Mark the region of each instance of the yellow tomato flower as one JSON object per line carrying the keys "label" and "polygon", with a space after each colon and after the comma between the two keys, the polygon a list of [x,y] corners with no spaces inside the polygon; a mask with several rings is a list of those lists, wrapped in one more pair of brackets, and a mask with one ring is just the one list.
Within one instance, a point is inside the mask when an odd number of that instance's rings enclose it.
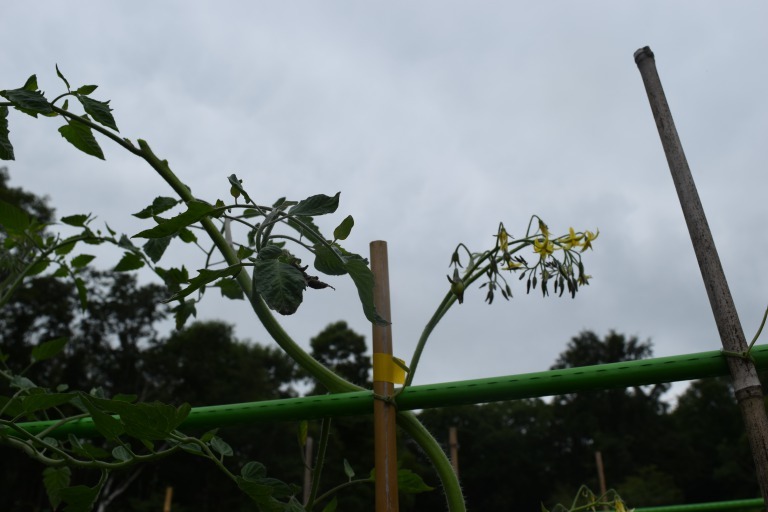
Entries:
{"label": "yellow tomato flower", "polygon": [[534,251],[540,255],[541,259],[545,259],[547,256],[551,255],[554,251],[554,243],[547,238],[539,238],[534,241]]}
{"label": "yellow tomato flower", "polygon": [[584,234],[576,233],[573,227],[569,227],[569,234],[564,236],[559,239],[564,249],[568,250],[574,247],[580,247],[583,242],[581,241],[584,237]]}
{"label": "yellow tomato flower", "polygon": [[508,234],[503,226],[497,235],[498,242],[500,247],[504,253],[508,253]]}
{"label": "yellow tomato flower", "polygon": [[591,242],[596,239],[599,235],[599,228],[596,233],[589,231],[585,231],[585,239],[582,244],[582,248],[581,252],[585,251],[592,248]]}

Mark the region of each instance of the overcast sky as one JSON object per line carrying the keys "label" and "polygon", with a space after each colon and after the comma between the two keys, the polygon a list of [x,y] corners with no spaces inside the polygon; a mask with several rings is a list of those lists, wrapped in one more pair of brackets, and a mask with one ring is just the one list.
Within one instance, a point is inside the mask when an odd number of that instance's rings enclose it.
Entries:
{"label": "overcast sky", "polygon": [[[587,329],[604,336],[610,329],[653,341],[657,357],[719,349],[718,335],[633,53],[650,45],[748,338],[754,335],[768,301],[766,176],[768,119],[766,3],[762,2],[403,2],[300,1],[288,2],[74,2],[40,2],[33,15],[25,2],[4,2],[0,15],[0,89],[18,88],[33,73],[50,99],[65,90],[53,67],[57,63],[72,85],[99,84],[93,98],[110,101],[122,136],[146,139],[198,196],[209,201],[228,197],[227,176],[236,172],[257,202],[270,204],[281,195],[296,200],[312,194],[342,192],[339,212],[323,226],[332,229],[348,213],[357,221],[346,248],[367,256],[370,240],[388,241],[395,353],[409,359],[422,328],[445,293],[450,255],[459,241],[475,250],[490,249],[499,220],[515,235],[523,235],[531,214],[540,215],[555,233],[599,228],[600,235],[584,262],[593,282],[573,299],[528,295],[513,277],[514,299],[485,305],[483,290],[469,289],[464,304],[451,309],[426,349],[415,383],[441,382],[546,370],[572,337]],[[60,216],[89,211],[118,231],[132,234],[151,226],[129,216],[171,190],[142,161],[101,138],[107,162],[85,155],[63,141],[57,131],[61,119],[34,119],[12,110],[9,123],[17,161],[8,163],[13,184],[48,197]],[[304,345],[328,323],[343,319],[370,341],[370,331],[348,279],[334,279],[337,290],[310,291],[298,313],[285,321],[287,330]],[[245,303],[232,303],[209,293],[200,309],[200,319],[222,318],[235,324],[238,337],[271,343]],[[120,259],[114,252],[96,261],[107,267]],[[170,259],[186,257],[181,246],[169,253]]]}

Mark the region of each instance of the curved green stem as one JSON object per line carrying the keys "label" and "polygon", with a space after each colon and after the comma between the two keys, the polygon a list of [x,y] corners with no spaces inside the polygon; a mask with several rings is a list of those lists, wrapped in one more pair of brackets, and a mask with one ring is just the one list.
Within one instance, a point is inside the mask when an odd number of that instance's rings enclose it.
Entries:
{"label": "curved green stem", "polygon": [[466,512],[466,507],[457,476],[447,456],[438,443],[421,422],[410,412],[398,412],[397,419],[399,426],[411,436],[424,451],[432,463],[441,481],[447,502],[449,512]]}

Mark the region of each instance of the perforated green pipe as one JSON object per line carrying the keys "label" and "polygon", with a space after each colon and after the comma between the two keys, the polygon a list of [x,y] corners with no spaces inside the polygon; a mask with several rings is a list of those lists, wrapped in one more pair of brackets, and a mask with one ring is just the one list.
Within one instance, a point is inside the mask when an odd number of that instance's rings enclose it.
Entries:
{"label": "perforated green pipe", "polygon": [[636,508],[634,512],[702,512],[725,511],[752,511],[756,512],[763,509],[763,498],[756,498],[754,499],[748,499],[729,501],[692,504],[682,505],[650,507]]}
{"label": "perforated green pipe", "polygon": [[[413,410],[565,394],[589,390],[628,387],[668,382],[682,381],[726,375],[728,371],[724,356],[718,351],[706,352],[668,357],[491,378],[414,386],[408,388],[397,397],[398,410]],[[206,428],[270,421],[289,421],[341,416],[372,414],[373,399],[371,390],[328,395],[194,408],[187,419],[182,425],[181,429]],[[93,425],[89,418],[58,427],[53,435],[89,435],[94,433]],[[752,354],[759,369],[768,368],[768,344],[753,347]],[[52,421],[26,423],[19,425],[34,434],[50,426]]]}

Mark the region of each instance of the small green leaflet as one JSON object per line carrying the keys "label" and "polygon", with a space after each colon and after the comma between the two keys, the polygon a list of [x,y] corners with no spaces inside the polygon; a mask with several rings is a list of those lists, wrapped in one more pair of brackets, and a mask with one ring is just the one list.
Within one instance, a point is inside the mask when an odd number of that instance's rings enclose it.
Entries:
{"label": "small green leaflet", "polygon": [[354,225],[354,218],[350,215],[346,217],[334,231],[334,240],[345,240],[349,235]]}
{"label": "small green leaflet", "polygon": [[295,216],[310,216],[321,215],[335,212],[338,207],[340,191],[335,196],[331,197],[323,194],[314,195],[301,201],[290,209],[288,213]]}
{"label": "small green leaflet", "polygon": [[143,249],[145,253],[154,263],[158,262],[171,242],[172,236],[150,239],[144,244]]}
{"label": "small green leaflet", "polygon": [[120,132],[116,126],[114,118],[111,113],[112,110],[109,106],[109,101],[104,102],[92,99],[86,96],[77,95],[76,96],[83,106],[84,110],[88,114],[97,122],[114,130]]}
{"label": "small green leaflet", "polygon": [[32,361],[43,361],[54,357],[61,352],[69,341],[67,337],[62,337],[44,342],[36,346],[32,349],[31,356]]}
{"label": "small green leaflet", "polygon": [[166,303],[184,298],[204,286],[218,279],[231,276],[236,276],[242,268],[242,264],[236,264],[226,268],[217,270],[200,269],[197,276],[189,281],[189,285],[164,301]]}
{"label": "small green leaflet", "polygon": [[180,201],[170,197],[159,196],[153,200],[153,203],[137,213],[132,215],[136,217],[142,219],[150,218],[158,215],[177,205]]}
{"label": "small green leaflet", "polygon": [[99,87],[96,85],[84,85],[80,87],[75,91],[75,92],[80,95],[89,95]]}
{"label": "small green leaflet", "polygon": [[[60,135],[77,148],[89,155],[94,156],[100,159],[105,160],[104,155],[91,130],[87,125],[76,121],[71,121],[69,119],[67,124],[59,128]],[[87,121],[90,121],[87,115],[81,117]]]}
{"label": "small green leaflet", "polygon": [[60,71],[57,64],[56,63],[55,67],[57,75],[65,84],[68,91],[70,91],[71,88],[69,83]]}
{"label": "small green leaflet", "polygon": [[23,88],[11,90],[4,90],[0,91],[0,95],[10,101],[15,108],[33,117],[37,117],[37,114],[49,115],[54,113],[51,106],[41,92],[37,90],[37,85],[36,76],[32,75],[27,81]]}
{"label": "small green leaflet", "polygon": [[9,138],[9,132],[7,116],[9,111],[5,105],[0,108],[0,160],[14,160],[15,158],[13,148]]}
{"label": "small green leaflet", "polygon": [[49,501],[53,509],[57,508],[61,501],[61,490],[69,487],[71,475],[71,470],[67,467],[59,467],[61,468],[48,467],[43,472],[43,481]]}
{"label": "small green leaflet", "polygon": [[113,270],[117,272],[129,271],[136,270],[143,267],[145,263],[138,255],[132,252],[126,252],[118,263]]}
{"label": "small green leaflet", "polygon": [[219,280],[215,285],[220,288],[222,296],[231,299],[240,300],[244,300],[244,293],[242,289],[236,279],[227,278]]}
{"label": "small green leaflet", "polygon": [[66,216],[59,219],[65,224],[70,225],[76,227],[84,227],[86,222],[89,218],[89,215],[81,214],[75,214],[77,215]]}
{"label": "small green leaflet", "polygon": [[88,487],[84,485],[78,485],[61,489],[59,495],[62,501],[66,503],[65,512],[91,512],[95,504],[101,489],[101,484],[94,487]]}
{"label": "small green leaflet", "polygon": [[218,436],[215,436],[211,439],[210,444],[214,451],[218,453],[223,456],[231,456],[234,454],[233,450],[230,445]]}
{"label": "small green leaflet", "polygon": [[88,265],[95,257],[94,255],[84,254],[76,256],[72,259],[70,263],[74,269],[82,268]]}
{"label": "small green leaflet", "polygon": [[193,224],[208,216],[222,212],[227,208],[217,208],[207,203],[197,200],[187,201],[187,211],[167,220],[163,220],[156,217],[161,223],[151,229],[145,230],[133,236],[132,238],[162,238],[168,236],[176,235],[180,230]]}

